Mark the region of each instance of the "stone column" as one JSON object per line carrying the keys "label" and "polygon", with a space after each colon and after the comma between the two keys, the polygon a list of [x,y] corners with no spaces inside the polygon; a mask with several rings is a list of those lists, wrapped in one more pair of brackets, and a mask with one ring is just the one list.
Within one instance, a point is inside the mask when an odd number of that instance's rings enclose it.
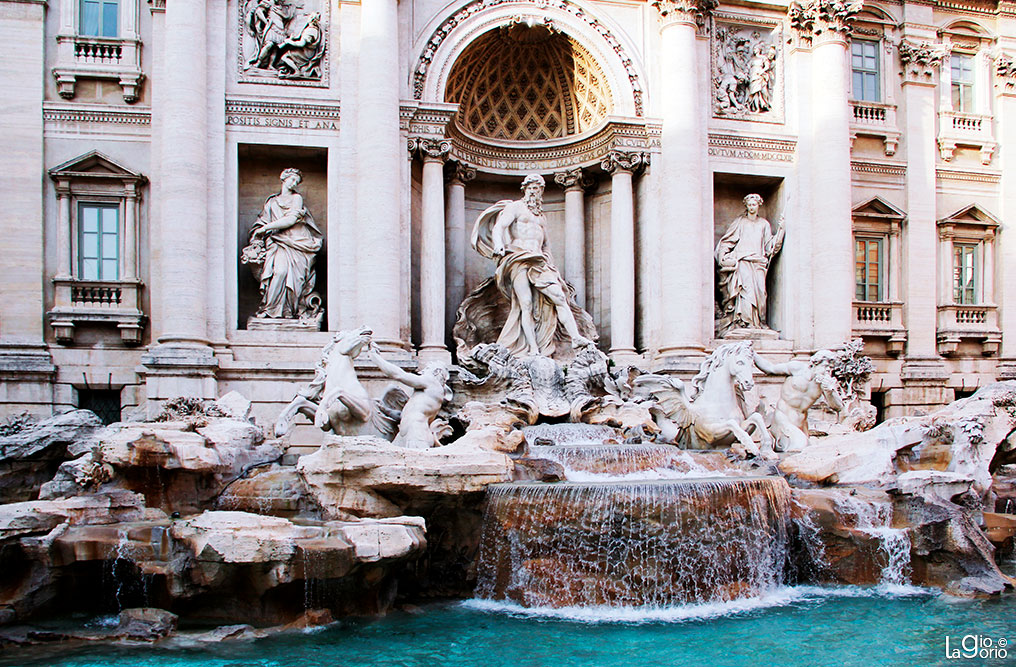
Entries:
{"label": "stone column", "polygon": [[0,42],[6,47],[3,78],[5,94],[0,102],[0,116],[3,120],[4,167],[0,179],[0,190],[4,197],[4,214],[0,221],[0,254],[3,258],[4,273],[0,285],[0,375],[3,390],[0,394],[3,414],[15,414],[25,409],[39,416],[52,412],[54,399],[52,382],[55,370],[44,342],[44,285],[50,277],[45,274],[44,249],[44,190],[45,158],[43,144],[43,106],[45,78],[51,76],[44,55],[51,46],[45,33],[46,5],[45,0],[0,0]]}
{"label": "stone column", "polygon": [[419,356],[421,362],[438,361],[450,364],[451,358],[445,344],[445,208],[443,175],[444,163],[451,151],[451,142],[447,140],[425,139],[413,137],[409,139],[409,151],[423,160],[420,253],[420,297],[421,341]]}
{"label": "stone column", "polygon": [[467,234],[467,222],[465,218],[465,184],[475,178],[476,170],[459,162],[455,162],[450,165],[448,177],[446,209],[446,247],[445,251],[446,265],[446,331],[450,331],[454,325],[458,308],[466,296],[465,289],[465,253]]}
{"label": "stone column", "polygon": [[564,277],[575,289],[577,303],[580,307],[585,308],[585,236],[584,213],[584,182],[582,169],[575,169],[570,171],[555,173],[554,181],[565,189],[565,232]]}
{"label": "stone column", "polygon": [[[907,163],[906,189],[907,209],[906,232],[904,236],[906,283],[905,316],[908,338],[905,365],[915,367],[941,366],[937,351],[937,306],[939,301],[949,298],[950,257],[946,256],[940,268],[939,280],[928,279],[927,266],[934,266],[939,255],[939,235],[936,225],[936,144],[932,139],[935,135],[936,108],[935,89],[938,69],[944,55],[926,44],[904,39],[899,48],[901,65],[903,65],[904,137],[922,137],[926,139],[905,141],[905,155]],[[918,374],[927,375],[926,369]]]}
{"label": "stone column", "polygon": [[[998,282],[999,328],[1003,331],[1000,363],[998,372],[1001,379],[1016,379],[1016,224],[1016,153],[1014,149],[1016,145],[1016,39],[1008,43],[1009,50],[1001,53],[995,63],[995,118],[997,125],[997,141],[1003,148],[997,157],[1001,160],[1000,203],[1000,215],[1003,225],[999,230],[996,242],[998,255]],[[1008,27],[1007,35],[1016,35],[1016,18],[1007,18],[998,28]]]}
{"label": "stone column", "polygon": [[358,186],[357,191],[357,312],[361,321],[373,330],[374,338],[385,351],[405,354],[409,344],[402,339],[402,297],[401,270],[403,242],[400,217],[403,198],[400,189],[400,179],[404,166],[404,150],[400,137],[399,80],[400,82],[397,0],[362,0],[361,7],[357,123]]}
{"label": "stone column", "polygon": [[829,348],[850,340],[852,327],[852,302],[854,294],[854,252],[851,208],[850,115],[847,81],[848,72],[847,47],[848,16],[825,21],[821,32],[816,34],[813,42],[811,79],[812,111],[810,138],[813,147],[812,154],[811,186],[813,194],[812,243],[810,258],[814,323],[814,343],[817,348]]}
{"label": "stone column", "polygon": [[[904,230],[905,282],[904,314],[907,332],[907,347],[900,375],[903,386],[897,397],[890,391],[890,403],[901,406],[896,413],[907,414],[951,401],[954,393],[944,385],[949,374],[938,352],[937,330],[939,302],[951,301],[951,244],[947,238],[940,241],[937,225],[936,192],[936,102],[937,72],[946,53],[930,43],[938,38],[931,28],[933,9],[929,6],[909,2],[904,9],[904,36],[897,48],[903,73],[903,137],[907,168],[905,189],[907,217]],[[934,278],[928,275],[928,267],[935,266],[940,256],[941,264]]]}
{"label": "stone column", "polygon": [[702,284],[704,276],[711,274],[712,239],[702,203],[704,198],[711,201],[712,185],[706,177],[705,148],[707,141],[703,111],[708,108],[708,93],[700,90],[700,79],[706,76],[707,63],[699,62],[698,27],[716,4],[715,0],[656,0],[652,3],[659,13],[661,41],[660,68],[665,78],[659,89],[659,112],[663,121],[660,160],[660,236],[653,251],[660,253],[660,275],[653,278],[660,281],[660,303],[645,305],[660,310],[660,342],[656,367],[677,369],[696,369],[712,329],[712,290]]}
{"label": "stone column", "polygon": [[133,183],[126,183],[126,190],[124,224],[124,264],[123,281],[133,281],[137,279],[137,218],[138,198],[137,185]]}
{"label": "stone column", "polygon": [[158,141],[162,144],[152,151],[162,158],[157,170],[160,181],[158,216],[150,242],[159,251],[151,282],[158,293],[159,312],[153,313],[153,331],[159,343],[142,357],[149,414],[155,412],[163,401],[178,396],[190,396],[208,399],[216,396],[215,368],[217,364],[208,340],[208,165],[209,161],[207,56],[208,18],[205,0],[174,0],[166,6],[163,52],[155,57],[166,63],[160,85],[161,107],[152,111],[158,118]]}
{"label": "stone column", "polygon": [[648,161],[648,154],[642,153],[611,151],[601,163],[601,168],[612,175],[610,233],[610,331],[611,335],[610,356],[620,363],[634,363],[637,359],[634,335],[635,307],[635,266],[633,173],[643,170]]}
{"label": "stone column", "polygon": [[164,41],[166,61],[173,64],[165,68],[164,101],[162,120],[161,213],[159,242],[161,247],[160,275],[154,277],[162,292],[162,311],[155,325],[160,345],[199,347],[208,346],[206,326],[207,264],[207,131],[205,110],[207,106],[206,55],[202,47],[206,42],[206,0],[174,0],[167,4]]}
{"label": "stone column", "polygon": [[58,216],[56,233],[57,243],[57,272],[55,278],[60,279],[71,279],[71,199],[70,186],[68,180],[61,180],[56,183],[56,190],[58,202]]}

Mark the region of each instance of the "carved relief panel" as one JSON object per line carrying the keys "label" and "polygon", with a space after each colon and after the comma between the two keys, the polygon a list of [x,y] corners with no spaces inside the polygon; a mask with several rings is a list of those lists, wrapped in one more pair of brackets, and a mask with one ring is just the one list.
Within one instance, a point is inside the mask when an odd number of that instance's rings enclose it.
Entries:
{"label": "carved relief panel", "polygon": [[781,43],[778,23],[731,16],[722,18],[718,15],[714,20],[711,40],[712,104],[714,117],[770,122],[783,122],[784,82]]}
{"label": "carved relief panel", "polygon": [[328,32],[330,3],[325,0],[239,0],[238,31],[239,42],[238,57],[238,72],[240,82],[294,85],[328,86]]}

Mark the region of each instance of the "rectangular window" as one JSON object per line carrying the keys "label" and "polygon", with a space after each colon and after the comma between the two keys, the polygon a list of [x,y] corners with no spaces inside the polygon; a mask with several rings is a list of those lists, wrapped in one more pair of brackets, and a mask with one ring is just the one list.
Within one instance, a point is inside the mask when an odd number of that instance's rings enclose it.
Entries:
{"label": "rectangular window", "polygon": [[883,292],[885,264],[883,252],[884,248],[883,238],[856,238],[855,243],[855,297],[856,301],[879,302],[883,301]]}
{"label": "rectangular window", "polygon": [[974,111],[974,58],[970,55],[954,53],[950,57],[952,104],[954,111],[970,113]]}
{"label": "rectangular window", "polygon": [[859,101],[880,102],[879,65],[879,42],[860,40],[851,42],[851,57],[853,98]]}
{"label": "rectangular window", "polygon": [[978,244],[953,243],[953,269],[954,303],[962,305],[972,305],[978,302],[977,292],[978,282]]}
{"label": "rectangular window", "polygon": [[78,277],[82,280],[97,280],[114,281],[119,279],[118,271],[119,259],[119,207],[114,205],[102,205],[81,203],[78,210],[79,244],[79,268]]}
{"label": "rectangular window", "polygon": [[107,37],[118,37],[118,0],[80,0],[79,34],[84,36]]}

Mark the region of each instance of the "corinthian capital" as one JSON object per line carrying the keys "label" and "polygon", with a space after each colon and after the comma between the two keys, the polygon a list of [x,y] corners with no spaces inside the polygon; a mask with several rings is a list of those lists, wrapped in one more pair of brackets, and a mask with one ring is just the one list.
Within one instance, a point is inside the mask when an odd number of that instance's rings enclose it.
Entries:
{"label": "corinthian capital", "polygon": [[816,36],[823,33],[838,34],[844,34],[848,32],[855,16],[862,9],[862,0],[851,0],[847,2],[840,0],[792,0],[788,7],[788,16],[792,28],[802,40],[809,42]]}
{"label": "corinthian capital", "polygon": [[443,162],[447,159],[452,147],[452,142],[447,139],[432,139],[417,137],[410,137],[408,141],[408,149],[412,156],[418,156],[425,161],[430,160],[435,160]]}
{"label": "corinthian capital", "polygon": [[662,24],[677,23],[687,23],[702,26],[709,15],[718,4],[718,0],[653,0],[652,5],[658,11]]}
{"label": "corinthian capital", "polygon": [[922,82],[927,83],[933,83],[935,71],[941,66],[947,53],[944,47],[926,42],[917,43],[904,39],[898,45],[898,50],[903,71],[905,82],[916,83]]}
{"label": "corinthian capital", "polygon": [[554,181],[564,189],[569,190],[575,188],[589,188],[592,184],[592,179],[585,175],[580,167],[569,171],[559,172],[554,174]]}
{"label": "corinthian capital", "polygon": [[621,170],[636,173],[641,171],[649,165],[650,160],[649,153],[620,151],[615,151],[610,152],[601,162],[601,168],[605,171],[612,174],[617,170]]}
{"label": "corinthian capital", "polygon": [[995,57],[995,65],[996,85],[1000,92],[1004,94],[1016,94],[1016,59],[1013,55],[1001,52]]}
{"label": "corinthian capital", "polygon": [[449,182],[464,184],[473,180],[476,176],[476,169],[458,161],[450,161],[445,168],[445,176]]}

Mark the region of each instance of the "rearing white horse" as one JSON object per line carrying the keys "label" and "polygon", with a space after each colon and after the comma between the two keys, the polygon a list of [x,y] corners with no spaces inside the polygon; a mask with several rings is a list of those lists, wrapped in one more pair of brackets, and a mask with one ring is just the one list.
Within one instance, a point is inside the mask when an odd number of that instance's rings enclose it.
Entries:
{"label": "rearing white horse", "polygon": [[[744,459],[750,455],[768,458],[773,456],[772,439],[759,412],[748,415],[743,394],[753,388],[754,353],[750,341],[722,344],[702,364],[699,372],[691,381],[695,394],[690,399],[683,382],[678,379],[660,375],[643,375],[636,379],[635,386],[642,395],[654,398],[659,406],[651,410],[664,436],[676,441],[683,436],[687,437],[692,448],[697,448],[699,441],[719,448],[729,444],[735,454]],[[752,431],[760,434],[761,446],[755,444],[751,437]]]}

